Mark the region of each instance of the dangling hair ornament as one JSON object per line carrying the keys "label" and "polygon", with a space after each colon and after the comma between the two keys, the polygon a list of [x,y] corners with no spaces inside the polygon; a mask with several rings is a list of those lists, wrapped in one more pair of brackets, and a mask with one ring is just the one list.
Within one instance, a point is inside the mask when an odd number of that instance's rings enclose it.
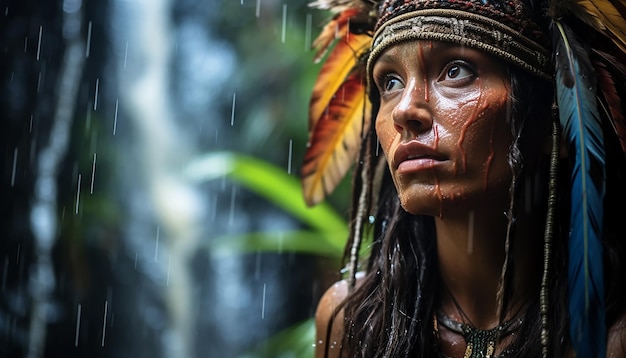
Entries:
{"label": "dangling hair ornament", "polygon": [[[359,187],[357,199],[357,211],[354,221],[350,223],[348,277],[350,292],[355,287],[358,258],[365,222],[368,198],[371,192],[367,180],[370,170],[370,163],[357,162],[357,158],[364,155],[365,146],[360,147],[370,127],[371,106],[366,91],[366,79],[365,60],[370,50],[373,30],[377,17],[374,0],[318,0],[308,4],[312,7],[331,11],[333,15],[313,44],[315,51],[314,63],[318,63],[326,57],[314,86],[309,109],[309,140],[301,173],[304,196],[307,205],[312,206],[317,204],[333,191],[353,165],[357,165],[362,176],[355,178],[355,187]],[[326,55],[332,45],[332,50]]]}
{"label": "dangling hair ornament", "polygon": [[[550,4],[549,14],[551,18],[550,30],[552,37],[556,97],[563,136],[569,149],[571,165],[571,203],[568,276],[569,294],[570,336],[577,357],[606,357],[606,338],[602,242],[603,206],[605,191],[605,153],[603,129],[603,117],[610,121],[624,148],[625,124],[621,100],[624,96],[624,70],[617,60],[611,57],[608,53],[626,53],[626,22],[623,17],[626,12],[626,0],[585,0],[575,1],[553,0]],[[585,24],[591,27],[599,37],[590,39],[582,28]]]}

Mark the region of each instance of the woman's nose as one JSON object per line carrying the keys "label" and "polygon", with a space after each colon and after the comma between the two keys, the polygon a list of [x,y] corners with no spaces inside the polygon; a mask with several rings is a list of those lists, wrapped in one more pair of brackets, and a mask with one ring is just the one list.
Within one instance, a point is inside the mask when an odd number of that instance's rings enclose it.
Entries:
{"label": "woman's nose", "polygon": [[395,129],[400,133],[416,136],[431,129],[432,125],[432,114],[430,110],[430,106],[428,86],[413,79],[405,89],[400,100],[393,110],[392,115]]}

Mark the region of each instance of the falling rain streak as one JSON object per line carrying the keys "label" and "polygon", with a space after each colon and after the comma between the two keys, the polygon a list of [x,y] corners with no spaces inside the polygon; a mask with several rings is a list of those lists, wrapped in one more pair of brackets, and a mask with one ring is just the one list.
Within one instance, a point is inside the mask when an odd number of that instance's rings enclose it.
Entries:
{"label": "falling rain streak", "polygon": [[15,183],[16,172],[18,155],[18,148],[15,148],[14,150],[13,161],[11,179],[11,187],[13,187]]}
{"label": "falling rain streak", "polygon": [[86,46],[85,53],[85,58],[89,58],[90,52],[91,43],[92,29],[92,21],[89,21],[88,26],[88,30]]}
{"label": "falling rain streak", "polygon": [[293,144],[293,140],[291,139],[289,140],[288,159],[288,166],[287,170],[288,174],[291,174],[292,160]]}
{"label": "falling rain streak", "polygon": [[281,42],[285,44],[286,32],[287,12],[287,5],[285,4],[283,4],[282,9],[282,27]]}
{"label": "falling rain streak", "polygon": [[94,153],[93,157],[92,172],[90,188],[90,194],[93,194],[94,182],[95,178],[96,160],[96,153]]}
{"label": "falling rain streak", "polygon": [[256,253],[255,264],[255,281],[258,281],[259,277],[260,279],[261,263],[261,254],[258,250]]}
{"label": "falling rain streak", "polygon": [[260,16],[260,10],[261,0],[257,0],[256,5],[256,17],[259,18]]}
{"label": "falling rain streak", "polygon": [[38,74],[37,87],[36,92],[39,93],[40,93],[42,80],[42,74],[41,70]]}
{"label": "falling rain streak", "polygon": [[[233,93],[232,103],[231,116],[231,120],[230,125],[233,126],[234,126],[235,111],[236,101],[236,93]],[[217,133],[216,136],[217,138]]]}
{"label": "falling rain streak", "polygon": [[103,324],[102,333],[102,337],[101,346],[104,347],[105,343],[106,324],[107,318],[108,305],[108,301],[109,300],[105,301],[104,312]]}
{"label": "falling rain streak", "polygon": [[37,53],[36,58],[38,62],[40,58],[41,45],[42,41],[42,32],[43,26],[40,26],[39,31],[38,42]]}
{"label": "falling rain streak", "polygon": [[128,41],[126,41],[125,46],[125,51],[124,55],[123,68],[125,69],[127,67],[128,51]]}
{"label": "falling rain streak", "polygon": [[99,79],[100,78],[96,79],[95,87],[94,102],[94,108],[93,106],[94,111],[97,110],[98,101],[99,85]]}
{"label": "falling rain streak", "polygon": [[232,227],[234,223],[235,213],[235,203],[237,187],[233,186],[231,190],[230,210],[229,215],[229,220],[228,222],[230,227]]}
{"label": "falling rain streak", "polygon": [[78,214],[79,208],[80,195],[81,179],[81,174],[78,174],[77,195],[76,193],[75,215],[76,214]]}
{"label": "falling rain streak", "polygon": [[114,117],[113,134],[115,137],[116,133],[117,123],[118,115],[119,103],[119,99],[117,99],[115,105]]}
{"label": "falling rain streak", "polygon": [[261,318],[264,319],[265,317],[265,309],[266,291],[266,285],[264,282],[263,287],[262,303]]}
{"label": "falling rain streak", "polygon": [[311,13],[306,15],[305,34],[305,46],[304,48],[306,52],[310,51],[311,47],[312,29],[312,17]]}
{"label": "falling rain streak", "polygon": [[160,228],[158,225],[157,228],[155,243],[155,248],[154,261],[156,262],[158,257],[159,241],[160,232]]}
{"label": "falling rain streak", "polygon": [[75,347],[79,346],[78,345],[79,339],[80,326],[81,316],[81,308],[82,310],[81,304],[78,304],[77,313],[76,327],[75,334]]}
{"label": "falling rain streak", "polygon": [[171,265],[171,255],[172,254],[168,255],[168,266],[166,282],[166,286],[169,286],[170,277]]}

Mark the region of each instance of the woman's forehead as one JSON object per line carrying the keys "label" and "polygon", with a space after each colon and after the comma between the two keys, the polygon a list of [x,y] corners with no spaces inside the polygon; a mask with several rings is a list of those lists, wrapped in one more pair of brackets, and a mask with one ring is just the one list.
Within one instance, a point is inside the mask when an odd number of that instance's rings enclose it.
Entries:
{"label": "woman's forehead", "polygon": [[408,58],[417,61],[426,60],[434,56],[445,57],[451,55],[469,56],[478,57],[487,57],[495,59],[495,57],[483,51],[462,45],[442,41],[430,40],[409,40],[392,45],[385,49],[373,64],[374,68],[378,64],[390,63],[398,61],[398,57],[406,58],[404,56],[411,56]]}

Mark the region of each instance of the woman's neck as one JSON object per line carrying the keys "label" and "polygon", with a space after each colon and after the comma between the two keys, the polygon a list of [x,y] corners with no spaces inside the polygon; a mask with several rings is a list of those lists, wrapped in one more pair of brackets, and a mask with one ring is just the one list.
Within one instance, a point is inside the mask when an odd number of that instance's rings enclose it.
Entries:
{"label": "woman's neck", "polygon": [[[450,317],[458,321],[468,323],[480,329],[488,329],[497,326],[500,322],[498,314],[498,297],[499,283],[506,254],[505,249],[505,242],[508,220],[503,214],[498,215],[491,212],[472,212],[464,217],[455,218],[448,215],[445,219],[435,219],[441,283],[441,310]],[[537,239],[532,237],[532,229],[526,218],[519,217],[517,222],[516,245],[511,246],[518,273],[513,283],[514,292],[506,319],[511,318],[527,300],[527,295],[534,290],[532,285],[539,281],[535,279],[540,272],[541,255],[533,247]]]}

